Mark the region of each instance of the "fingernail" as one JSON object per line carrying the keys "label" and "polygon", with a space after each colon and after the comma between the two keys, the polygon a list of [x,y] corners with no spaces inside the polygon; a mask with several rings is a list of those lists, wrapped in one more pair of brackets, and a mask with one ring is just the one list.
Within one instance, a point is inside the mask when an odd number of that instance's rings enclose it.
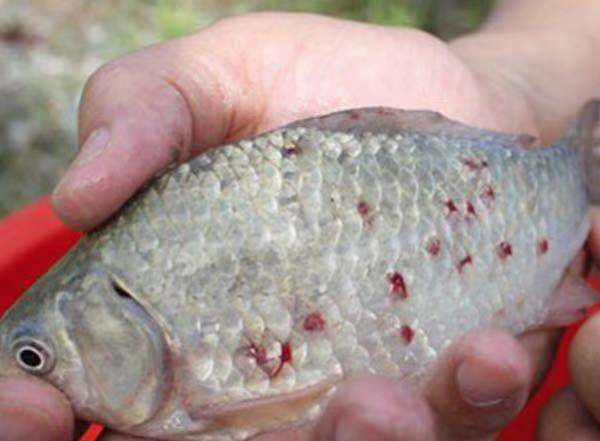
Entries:
{"label": "fingernail", "polygon": [[105,127],[101,127],[96,129],[89,134],[86,140],[81,147],[80,151],[75,160],[73,166],[79,166],[87,164],[95,159],[104,151],[110,140],[110,131]]}
{"label": "fingernail", "polygon": [[494,379],[493,372],[481,363],[474,360],[465,360],[460,365],[457,371],[456,378],[457,386],[462,397],[467,404],[476,407],[494,407],[509,401],[515,391],[507,390],[507,384],[503,381],[498,381]]}
{"label": "fingernail", "polygon": [[70,217],[66,209],[64,201],[68,193],[72,188],[77,175],[74,171],[79,168],[94,161],[105,151],[110,141],[110,131],[105,127],[101,127],[91,132],[86,140],[83,144],[77,156],[65,174],[55,188],[53,192],[53,201],[56,209],[59,210],[63,217]]}

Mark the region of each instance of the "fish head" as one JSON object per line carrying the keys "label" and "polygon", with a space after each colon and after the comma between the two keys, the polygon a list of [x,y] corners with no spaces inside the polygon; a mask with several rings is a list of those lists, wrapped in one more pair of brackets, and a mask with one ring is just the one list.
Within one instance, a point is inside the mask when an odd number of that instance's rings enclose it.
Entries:
{"label": "fish head", "polygon": [[31,287],[0,320],[0,375],[35,376],[54,385],[66,395],[79,418],[100,422],[117,429],[129,428],[149,420],[159,409],[163,401],[166,379],[164,342],[159,328],[148,315],[117,283],[111,271],[85,256],[78,247]]}

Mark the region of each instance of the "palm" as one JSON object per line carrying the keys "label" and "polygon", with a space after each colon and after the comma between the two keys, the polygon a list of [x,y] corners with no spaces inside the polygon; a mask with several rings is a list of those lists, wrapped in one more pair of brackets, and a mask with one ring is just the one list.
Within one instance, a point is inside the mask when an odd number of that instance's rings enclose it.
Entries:
{"label": "palm", "polygon": [[[232,127],[228,137],[244,135],[251,131],[263,131],[297,119],[343,109],[377,105],[408,109],[434,109],[454,119],[477,126],[508,131],[538,132],[528,118],[516,118],[499,111],[498,102],[493,100],[495,85],[480,81],[464,62],[453,53],[447,44],[430,35],[420,31],[400,28],[385,28],[312,16],[267,15],[232,20],[217,25],[210,33],[231,35],[231,30],[236,30],[235,40],[243,43],[227,55],[229,65],[232,59],[236,78],[244,80],[239,86],[251,95],[246,99],[249,118]],[[222,61],[218,57],[213,61],[218,64]]]}

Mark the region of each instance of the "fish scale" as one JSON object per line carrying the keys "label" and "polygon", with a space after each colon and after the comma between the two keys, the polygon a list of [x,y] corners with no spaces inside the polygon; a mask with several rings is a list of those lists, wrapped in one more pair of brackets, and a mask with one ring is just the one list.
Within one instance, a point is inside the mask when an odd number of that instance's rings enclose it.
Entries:
{"label": "fish scale", "polygon": [[[86,364],[85,357],[57,374],[45,374],[71,398],[79,414],[132,434],[178,439],[213,440],[243,439],[260,432],[315,420],[340,380],[369,372],[416,382],[447,347],[467,330],[492,326],[515,334],[544,323],[556,284],[588,233],[587,197],[580,152],[566,140],[553,148],[530,150],[531,138],[470,128],[434,113],[375,108],[340,113],[301,121],[257,137],[214,149],[156,179],[127,204],[113,222],[88,235],[29,295],[36,296],[43,286],[57,286],[55,308],[64,318],[73,309],[82,337],[95,344],[78,351],[94,353],[105,337],[96,334],[84,305],[106,306],[107,330],[129,326],[128,346],[153,348],[137,355],[132,367],[117,361],[132,356],[130,352],[119,352],[105,361],[125,377],[114,384]],[[73,343],[58,348],[58,360],[77,359]],[[133,367],[140,365],[149,372],[138,378]],[[126,404],[135,408],[130,417],[118,407]],[[73,326],[60,337],[71,342]],[[16,326],[17,320],[9,318],[4,326]],[[137,395],[147,397],[142,404],[133,399]],[[0,347],[8,347],[5,331]]]}
{"label": "fish scale", "polygon": [[[521,261],[536,259],[536,234],[519,235],[519,227],[508,229],[532,221],[534,234],[536,218],[532,220],[528,204],[505,206],[507,200],[522,201],[520,196],[532,191],[541,205],[552,205],[549,194],[537,193],[533,174],[546,152],[497,152],[473,142],[453,144],[451,138],[435,137],[421,148],[438,147],[437,154],[444,154],[450,177],[448,184],[442,180],[430,181],[428,189],[421,185],[416,175],[427,175],[433,156],[414,157],[409,147],[405,157],[402,143],[418,145],[423,135],[406,135],[393,149],[393,157],[387,149],[394,141],[385,137],[375,155],[377,162],[394,163],[397,170],[397,188],[403,189],[394,202],[404,214],[402,228],[386,232],[398,235],[406,249],[393,261],[379,261],[376,251],[386,239],[377,235],[376,225],[363,223],[356,208],[362,196],[375,214],[379,211],[378,201],[369,185],[377,185],[379,171],[373,166],[363,172],[362,168],[373,163],[373,155],[359,150],[363,143],[360,133],[324,133],[338,140],[341,150],[337,161],[318,153],[319,138],[324,132],[311,129],[296,133],[290,129],[266,136],[265,143],[255,145],[262,160],[273,156],[269,136],[283,137],[283,144],[297,142],[301,147],[299,170],[295,196],[302,208],[295,219],[300,235],[280,256],[301,271],[290,270],[294,278],[284,293],[257,262],[250,273],[240,272],[241,283],[256,284],[258,289],[236,293],[225,280],[232,275],[225,273],[211,273],[214,285],[209,291],[222,298],[212,298],[216,311],[238,295],[253,295],[251,305],[242,305],[236,313],[261,319],[259,325],[248,323],[250,334],[261,344],[266,335],[273,334],[279,342],[290,340],[294,347],[305,343],[310,347],[312,336],[298,329],[292,334],[291,320],[280,319],[286,308],[278,296],[285,300],[294,295],[294,288],[308,284],[316,287],[325,284],[324,290],[300,299],[305,311],[319,310],[328,326],[326,334],[333,344],[329,369],[320,369],[301,383],[290,380],[272,388],[272,395],[318,383],[339,372],[363,371],[379,373],[378,365],[371,363],[369,351],[385,354],[383,347],[368,348],[357,344],[357,327],[345,318],[339,304],[336,285],[328,280],[342,274],[324,274],[321,259],[320,234],[330,222],[331,210],[320,205],[334,189],[324,186],[322,176],[335,175],[328,170],[340,165],[346,170],[343,186],[350,191],[340,200],[343,230],[339,244],[327,244],[357,254],[356,267],[348,268],[358,274],[350,283],[360,287],[355,298],[365,317],[381,317],[390,310],[411,323],[416,334],[405,348],[396,325],[389,330],[382,322],[371,325],[356,317],[351,317],[377,334],[391,335],[397,349],[382,357],[396,365],[401,376],[416,375],[422,368],[403,361],[415,358],[424,366],[458,335],[468,329],[485,325],[492,321],[493,311],[484,311],[481,306],[488,302],[484,293],[476,293],[478,279],[489,276],[493,268],[499,268],[494,249],[502,239],[492,232],[501,231],[513,239]],[[278,245],[269,243],[270,230],[267,215],[280,216],[278,209],[269,208],[271,200],[259,197],[269,193],[269,181],[285,181],[268,159],[267,164],[255,163],[254,175],[264,191],[255,196],[256,212],[236,212],[236,221],[248,223],[240,252],[258,262],[265,258],[265,250]],[[564,193],[582,197],[561,200],[565,213],[578,213],[583,220],[586,205],[581,181],[568,180],[576,170],[578,156],[565,148],[560,161],[554,162],[554,176],[550,178],[551,189],[569,185]],[[214,173],[221,182],[221,193],[233,201],[242,190],[229,184],[233,179],[228,159],[243,155],[242,148],[234,146],[208,153],[212,163],[196,171],[192,161],[190,173]],[[503,288],[504,296],[495,302],[501,305],[515,303],[518,292],[535,290],[528,277],[519,278],[520,267],[506,262],[495,278]],[[419,227],[421,214],[427,214],[429,235],[437,235],[440,229],[448,229],[441,246],[452,250],[437,260],[445,270],[435,278],[422,266],[429,267],[423,241],[426,235]],[[478,180],[493,184],[498,195],[490,211],[479,213],[486,221],[465,220],[465,198],[472,197],[479,209],[483,206],[476,194]],[[266,394],[272,380],[261,370],[250,368],[249,388],[257,391],[240,390],[240,398],[251,399]],[[390,297],[387,276],[392,271],[400,271],[410,293],[405,302]],[[446,325],[442,342],[428,336],[427,328],[449,312],[446,308],[455,309],[455,326]],[[212,199],[216,227],[225,227],[234,207],[224,207],[219,199]],[[478,159],[485,156],[490,165],[483,178],[463,164],[463,157]],[[496,319],[494,324],[509,329],[516,324],[519,331],[535,324],[544,311],[535,310],[528,313],[529,321],[517,324],[502,323]],[[174,198],[186,193],[186,186],[160,195],[165,208],[154,208],[168,212]],[[217,255],[227,239],[220,235],[204,245],[203,252]],[[220,401],[221,390],[215,386],[213,398],[202,393],[200,406]],[[456,201],[457,213],[445,213],[443,195]],[[448,292],[451,302],[441,302],[443,309],[436,308],[435,296]],[[518,165],[512,173],[502,156],[515,157]],[[468,254],[474,260],[461,270],[455,268]],[[363,241],[366,246],[347,249],[344,242]],[[554,218],[555,230],[564,229],[566,219]],[[556,274],[543,291],[548,295],[560,275]],[[232,352],[244,343],[241,337],[230,342]],[[184,388],[197,389],[193,375]],[[303,366],[291,361],[292,370],[302,370]],[[185,316],[187,311],[173,310],[172,315]],[[572,237],[578,232],[571,230],[562,235]],[[432,184],[441,190],[431,196]],[[530,308],[538,308],[548,302],[538,302]],[[213,344],[218,345],[222,338],[215,336]],[[177,178],[165,178],[171,185]],[[511,222],[501,213],[510,213]],[[299,324],[302,318],[299,314],[294,321]],[[212,202],[200,199],[197,204]],[[371,302],[374,310],[367,309]]]}

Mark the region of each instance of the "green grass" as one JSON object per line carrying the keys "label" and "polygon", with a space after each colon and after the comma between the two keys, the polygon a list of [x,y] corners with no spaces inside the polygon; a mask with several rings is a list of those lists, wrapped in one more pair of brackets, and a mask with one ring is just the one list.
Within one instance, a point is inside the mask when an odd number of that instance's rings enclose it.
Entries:
{"label": "green grass", "polygon": [[197,18],[196,20],[197,11],[188,3],[175,0],[158,0],[156,4],[156,20],[159,39],[164,40],[179,37],[191,32],[197,27]]}
{"label": "green grass", "polygon": [[493,0],[263,0],[247,1],[231,1],[225,3],[238,5],[238,10],[281,10],[318,13],[331,15],[356,20],[371,22],[384,25],[401,26],[406,26],[424,29],[445,38],[449,38],[457,34],[476,29],[484,19],[493,4]]}
{"label": "green grass", "polygon": [[[425,29],[443,37],[450,37],[457,33],[473,30],[479,26],[493,4],[493,0],[226,0],[215,2],[187,0],[153,0],[159,39],[163,40],[184,35],[196,28],[201,21],[199,17],[210,9],[217,15],[263,10],[274,10],[317,13],[393,26],[407,26]],[[446,16],[450,14],[452,17],[449,21]]]}

